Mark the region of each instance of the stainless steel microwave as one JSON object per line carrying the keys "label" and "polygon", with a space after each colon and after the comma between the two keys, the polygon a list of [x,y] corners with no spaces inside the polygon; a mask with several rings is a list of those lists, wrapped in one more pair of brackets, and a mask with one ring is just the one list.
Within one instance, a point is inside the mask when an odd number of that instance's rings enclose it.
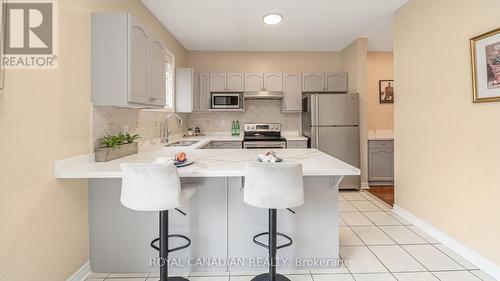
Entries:
{"label": "stainless steel microwave", "polygon": [[243,109],[243,93],[239,92],[214,92],[212,93],[211,94],[211,108],[214,109]]}

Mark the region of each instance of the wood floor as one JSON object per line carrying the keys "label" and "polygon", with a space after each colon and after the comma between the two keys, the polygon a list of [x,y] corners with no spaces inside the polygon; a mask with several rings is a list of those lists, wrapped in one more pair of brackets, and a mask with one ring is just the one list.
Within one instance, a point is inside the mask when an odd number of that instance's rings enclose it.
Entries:
{"label": "wood floor", "polygon": [[382,187],[370,187],[369,192],[386,203],[392,206],[393,206],[394,202],[394,188],[395,187],[391,186],[384,187],[386,186]]}

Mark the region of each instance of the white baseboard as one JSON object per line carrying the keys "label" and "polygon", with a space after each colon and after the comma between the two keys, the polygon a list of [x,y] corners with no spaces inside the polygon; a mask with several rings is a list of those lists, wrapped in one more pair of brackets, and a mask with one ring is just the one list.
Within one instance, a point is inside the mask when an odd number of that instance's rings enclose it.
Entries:
{"label": "white baseboard", "polygon": [[362,181],[361,184],[361,189],[369,189],[370,187],[368,182]]}
{"label": "white baseboard", "polygon": [[500,267],[495,264],[461,243],[416,216],[395,204],[393,207],[393,212],[400,216],[434,238],[447,247],[451,249],[478,268],[497,280],[500,280]]}
{"label": "white baseboard", "polygon": [[67,279],[67,281],[85,281],[85,280],[91,273],[90,268],[90,264],[88,260],[84,265],[75,272],[72,276]]}

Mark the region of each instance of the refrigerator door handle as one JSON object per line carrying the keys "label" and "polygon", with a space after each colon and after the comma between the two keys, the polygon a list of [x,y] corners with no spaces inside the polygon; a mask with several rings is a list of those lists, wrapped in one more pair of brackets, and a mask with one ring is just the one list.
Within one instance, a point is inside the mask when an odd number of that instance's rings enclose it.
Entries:
{"label": "refrigerator door handle", "polygon": [[318,95],[316,94],[312,94],[310,97],[311,115],[311,125],[313,126],[317,126],[319,125],[318,122],[319,115],[318,110]]}

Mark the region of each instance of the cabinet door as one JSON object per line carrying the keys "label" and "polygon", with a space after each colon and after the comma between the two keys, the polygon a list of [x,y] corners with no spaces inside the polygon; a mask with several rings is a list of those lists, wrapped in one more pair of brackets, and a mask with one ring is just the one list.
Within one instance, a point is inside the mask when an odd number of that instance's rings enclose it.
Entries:
{"label": "cabinet door", "polygon": [[149,103],[148,98],[148,47],[149,35],[144,27],[138,23],[135,19],[131,18],[130,35],[130,89],[128,99],[129,102],[136,103],[147,104]]}
{"label": "cabinet door", "polygon": [[347,92],[348,90],[348,74],[346,73],[325,73],[325,85],[326,91],[337,92]]}
{"label": "cabinet door", "polygon": [[210,73],[210,83],[209,81],[210,88],[210,92],[225,92],[226,90],[226,73]]}
{"label": "cabinet door", "polygon": [[165,51],[163,45],[160,41],[153,39],[150,44],[149,67],[149,83],[150,87],[149,96],[148,100],[150,104],[161,107],[165,106],[166,99],[165,82]]}
{"label": "cabinet door", "polygon": [[302,108],[302,91],[301,78],[301,74],[283,74],[283,90],[284,94],[283,103],[283,112],[300,112]]}
{"label": "cabinet door", "polygon": [[242,147],[242,142],[240,141],[216,141],[212,142],[212,148],[215,149],[241,149]]}
{"label": "cabinet door", "polygon": [[245,73],[245,91],[260,91],[264,89],[263,77],[263,73]]}
{"label": "cabinet door", "polygon": [[210,100],[209,79],[209,74],[207,73],[200,73],[199,76],[199,111],[204,112],[208,112],[210,107]]}
{"label": "cabinet door", "polygon": [[266,73],[268,74],[264,74],[264,89],[267,91],[275,91],[279,92],[283,91],[283,74],[281,73]]}
{"label": "cabinet door", "polygon": [[175,107],[177,112],[183,112],[188,113],[193,111],[193,94],[195,85],[194,80],[194,72],[192,68],[176,68],[175,83]]}
{"label": "cabinet door", "polygon": [[227,76],[227,85],[226,90],[232,92],[243,92],[244,90],[244,75],[241,73],[228,73]]}
{"label": "cabinet door", "polygon": [[305,140],[294,140],[292,141],[287,141],[287,149],[306,149],[307,147],[307,141]]}
{"label": "cabinet door", "polygon": [[192,102],[192,110],[193,112],[197,112],[200,111],[200,90],[199,92],[200,86],[200,74],[198,73],[194,73],[193,79],[193,83]]}
{"label": "cabinet door", "polygon": [[324,74],[322,73],[303,73],[302,76],[302,88],[304,92],[319,92],[324,91],[325,88],[324,83]]}
{"label": "cabinet door", "polygon": [[375,149],[369,149],[369,176],[369,181],[384,181],[389,182],[394,181],[394,156],[393,149],[387,148],[379,148]]}

